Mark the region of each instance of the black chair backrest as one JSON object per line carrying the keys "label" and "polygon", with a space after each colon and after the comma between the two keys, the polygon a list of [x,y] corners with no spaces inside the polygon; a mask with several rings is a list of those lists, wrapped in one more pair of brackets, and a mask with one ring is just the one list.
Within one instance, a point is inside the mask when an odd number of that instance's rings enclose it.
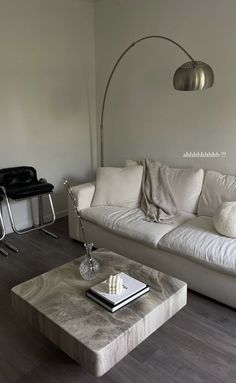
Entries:
{"label": "black chair backrest", "polygon": [[19,167],[15,167],[0,169],[0,186],[3,186],[7,188],[7,187],[17,185],[24,185],[31,184],[37,182],[37,174],[36,170],[32,167],[28,166],[21,166]]}

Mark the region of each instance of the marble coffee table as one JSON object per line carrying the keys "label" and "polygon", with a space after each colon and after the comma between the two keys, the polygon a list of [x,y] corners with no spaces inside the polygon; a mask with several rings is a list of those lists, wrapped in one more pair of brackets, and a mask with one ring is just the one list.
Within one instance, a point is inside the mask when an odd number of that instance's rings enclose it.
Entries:
{"label": "marble coffee table", "polygon": [[[37,328],[49,339],[82,366],[98,377],[105,373],[145,339],[182,308],[186,304],[187,288],[186,283],[107,250],[101,249],[94,252],[94,256],[100,262],[101,270],[93,281],[83,281],[79,272],[80,258],[36,277],[17,286],[12,289],[12,300],[14,308]],[[122,271],[150,285],[150,292],[114,313],[110,313],[98,304],[86,297],[85,292],[91,286],[107,278],[108,275],[117,273]]]}

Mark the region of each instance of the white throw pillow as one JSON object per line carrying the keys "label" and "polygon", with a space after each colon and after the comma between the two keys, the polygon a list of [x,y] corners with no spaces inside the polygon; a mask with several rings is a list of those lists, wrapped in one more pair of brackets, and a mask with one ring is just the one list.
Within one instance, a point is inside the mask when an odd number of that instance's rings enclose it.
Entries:
{"label": "white throw pillow", "polygon": [[94,197],[92,202],[92,206],[116,206],[134,208],[140,206],[140,199],[143,167],[138,165],[139,166],[133,166],[122,168],[108,167],[104,167],[98,168],[97,172],[96,183],[96,187]]}
{"label": "white throw pillow", "polygon": [[225,236],[233,238],[236,238],[236,203],[235,201],[233,202],[224,202],[216,211],[213,217],[213,221],[216,231]]}
{"label": "white throw pillow", "polygon": [[236,177],[229,175],[224,175],[218,172],[212,171],[208,171],[206,175],[201,196],[200,196],[198,208],[198,215],[204,216],[208,216],[212,217],[219,206],[224,202],[236,201]]}
{"label": "white throw pillow", "polygon": [[[169,168],[169,182],[173,193],[176,200],[177,205],[180,211],[184,211],[189,213],[196,214],[200,195],[202,190],[204,175],[204,169],[188,169],[167,167]],[[126,166],[134,166],[138,162],[133,160],[126,160]],[[163,164],[158,161],[160,166]]]}
{"label": "white throw pillow", "polygon": [[194,214],[196,215],[199,198],[202,190],[204,175],[204,169],[192,169],[170,168],[169,166],[169,182],[178,206],[179,210]]}

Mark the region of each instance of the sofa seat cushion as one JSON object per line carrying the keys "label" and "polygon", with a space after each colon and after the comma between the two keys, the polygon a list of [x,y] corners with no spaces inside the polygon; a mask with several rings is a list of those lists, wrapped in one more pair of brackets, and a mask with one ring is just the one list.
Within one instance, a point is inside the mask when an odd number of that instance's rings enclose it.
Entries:
{"label": "sofa seat cushion", "polygon": [[213,221],[211,217],[201,216],[193,219],[176,228],[162,237],[158,245],[161,249],[176,253],[182,256],[189,257],[197,262],[201,263],[210,268],[226,273],[236,275],[236,239],[229,238],[222,236],[216,232],[213,225]]}
{"label": "sofa seat cushion", "polygon": [[187,213],[183,213],[176,219],[174,224],[162,224],[149,222],[145,221],[145,215],[141,209],[136,208],[114,207],[106,206],[100,207],[91,207],[80,211],[81,217],[86,220],[94,223],[108,230],[114,231],[119,235],[130,238],[145,244],[151,247],[156,248],[159,241],[164,235],[189,219],[191,219],[194,215]]}

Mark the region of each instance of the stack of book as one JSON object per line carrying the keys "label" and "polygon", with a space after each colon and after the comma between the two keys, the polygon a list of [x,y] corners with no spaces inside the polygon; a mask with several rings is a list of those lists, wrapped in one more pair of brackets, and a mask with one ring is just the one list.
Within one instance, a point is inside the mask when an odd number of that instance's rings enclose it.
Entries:
{"label": "stack of book", "polygon": [[149,291],[149,286],[126,274],[122,272],[118,274],[123,280],[123,291],[119,294],[109,294],[108,289],[107,281],[106,280],[92,287],[86,292],[87,296],[104,307],[111,312],[114,312],[136,299],[144,294]]}

